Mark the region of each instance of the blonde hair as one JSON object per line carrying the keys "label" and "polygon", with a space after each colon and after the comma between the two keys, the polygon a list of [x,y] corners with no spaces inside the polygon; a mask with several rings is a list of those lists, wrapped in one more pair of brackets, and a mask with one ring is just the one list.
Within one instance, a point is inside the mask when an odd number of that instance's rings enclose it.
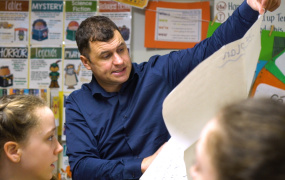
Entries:
{"label": "blonde hair", "polygon": [[0,101],[0,155],[3,150],[4,144],[8,141],[23,142],[26,138],[29,131],[38,124],[38,117],[35,113],[35,110],[38,108],[47,106],[45,101],[38,97],[31,95],[9,95],[1,98]]}

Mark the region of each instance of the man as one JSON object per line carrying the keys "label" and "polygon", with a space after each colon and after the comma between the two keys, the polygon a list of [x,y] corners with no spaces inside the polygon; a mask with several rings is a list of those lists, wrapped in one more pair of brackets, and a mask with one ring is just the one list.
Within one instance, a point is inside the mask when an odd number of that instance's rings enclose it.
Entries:
{"label": "man", "polygon": [[85,67],[93,72],[93,77],[91,83],[83,85],[81,89],[73,92],[66,101],[66,120],[67,152],[74,180],[127,179],[139,179],[160,151],[162,146],[170,137],[162,117],[162,104],[165,98],[182,80],[185,76],[201,62],[224,45],[242,37],[255,21],[260,13],[264,13],[264,10],[275,10],[280,4],[281,0],[247,0],[239,7],[227,21],[218,28],[212,37],[201,42],[193,48],[174,52],[161,56],[157,55],[150,58],[148,62],[137,64],[131,62],[125,42],[116,25],[106,17],[99,16],[87,18],[79,27],[76,33],[76,41],[81,54],[80,58]]}

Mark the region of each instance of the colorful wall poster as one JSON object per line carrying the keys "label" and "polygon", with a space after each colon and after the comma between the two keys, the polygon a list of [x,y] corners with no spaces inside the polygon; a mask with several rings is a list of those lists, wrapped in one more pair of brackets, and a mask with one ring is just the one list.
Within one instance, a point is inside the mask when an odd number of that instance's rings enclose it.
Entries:
{"label": "colorful wall poster", "polygon": [[12,43],[23,44],[27,45],[29,36],[28,37],[29,27],[29,0],[19,0],[15,1],[7,0],[4,0],[0,1],[0,39],[1,43]]}
{"label": "colorful wall poster", "polygon": [[8,88],[27,88],[28,84],[28,48],[25,46],[14,46],[16,47],[10,46],[12,47],[4,46],[6,47],[1,46],[0,49],[0,62],[1,60],[0,69],[0,87],[3,88],[3,87]]}
{"label": "colorful wall poster", "polygon": [[[278,92],[273,89],[276,89],[274,88],[285,90],[285,84],[271,73],[265,68],[262,68],[256,78],[251,89],[250,95],[248,96],[253,97],[257,96],[256,95],[256,91],[258,91],[259,96],[261,95],[265,95],[268,97],[271,95],[273,95],[273,92],[271,92],[270,93],[270,89],[274,90],[275,93],[276,92]],[[265,84],[266,85],[261,85],[261,84]],[[278,91],[281,92],[283,91]]]}
{"label": "colorful wall poster", "polygon": [[66,47],[65,49],[64,56],[63,75],[64,82],[63,83],[63,91],[70,92],[74,91],[76,89],[80,89],[82,85],[82,84],[91,82],[92,76],[92,71],[85,68],[80,59],[80,54],[77,47]]}
{"label": "colorful wall poster", "polygon": [[11,95],[15,94],[20,95],[33,95],[38,96],[45,100],[48,106],[50,106],[50,89],[35,89],[19,88],[0,88],[0,98],[5,95]]}
{"label": "colorful wall poster", "polygon": [[161,48],[182,49],[194,47],[195,44],[206,38],[208,26],[210,19],[210,2],[181,3],[173,2],[163,2],[160,1],[156,2],[149,2],[147,9],[145,13],[145,24],[147,24],[145,27],[145,47],[150,48]]}
{"label": "colorful wall poster", "polygon": [[275,43],[279,40],[276,39],[283,39],[283,43],[285,38],[285,33],[283,32],[274,31],[272,32],[268,30],[262,30],[261,35],[261,44],[262,48],[261,50],[259,59],[261,60],[265,60],[269,61],[270,60],[276,55],[282,52],[285,48],[285,43],[281,44]]}
{"label": "colorful wall poster", "polygon": [[213,34],[216,30],[221,24],[222,23],[213,22],[215,21],[210,21],[208,28],[207,34],[207,38],[212,36]]}
{"label": "colorful wall poster", "polygon": [[118,27],[126,43],[126,44],[130,44],[131,40],[131,6],[126,4],[116,2],[108,0],[100,0],[99,3],[99,15],[102,15],[110,18]]}
{"label": "colorful wall poster", "polygon": [[254,82],[256,78],[257,77],[261,70],[262,69],[263,69],[265,65],[266,65],[268,61],[263,60],[259,60],[257,64],[254,77]]}
{"label": "colorful wall poster", "polygon": [[40,47],[31,47],[30,66],[29,87],[30,88],[61,88],[62,76],[61,72],[62,68],[62,48],[60,47],[42,47],[38,46]]}
{"label": "colorful wall poster", "polygon": [[271,73],[285,84],[285,50],[279,54],[269,61],[268,62],[265,66],[266,69]]}
{"label": "colorful wall poster", "polygon": [[87,18],[88,17],[96,15],[97,9],[97,1],[95,0],[78,1],[70,0],[66,0],[65,11],[65,23],[64,32],[65,30],[64,38],[65,44],[69,44],[76,45],[75,38],[75,33],[79,26],[81,22]]}
{"label": "colorful wall poster", "polygon": [[59,169],[61,170],[59,174],[60,178],[60,179],[65,180],[72,180],[72,171],[71,173],[68,157],[66,153],[67,148],[66,143],[67,142],[62,142],[61,144],[63,147],[63,151],[60,155],[59,160]]}
{"label": "colorful wall poster", "polygon": [[63,36],[63,0],[59,1],[54,1],[32,0],[31,9],[31,22],[30,26],[31,30],[31,34],[30,43],[34,45],[42,45],[47,44],[60,45],[62,44]]}
{"label": "colorful wall poster", "polygon": [[[274,25],[274,31],[278,31],[283,32],[285,31],[285,6],[281,4],[285,1],[282,1],[278,9],[277,9],[273,12],[268,11],[264,14],[263,19],[262,25],[261,26],[261,30],[269,30],[271,29],[271,25]],[[225,21],[231,14],[232,16],[233,11],[239,7],[244,0],[215,0],[214,3],[214,15],[218,17],[216,21],[221,23]]]}

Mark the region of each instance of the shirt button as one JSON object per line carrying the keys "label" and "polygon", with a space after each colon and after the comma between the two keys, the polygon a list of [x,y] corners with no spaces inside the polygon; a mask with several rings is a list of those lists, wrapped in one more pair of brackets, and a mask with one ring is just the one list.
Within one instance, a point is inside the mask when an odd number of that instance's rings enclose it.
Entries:
{"label": "shirt button", "polygon": [[127,115],[122,116],[126,119],[127,117]]}

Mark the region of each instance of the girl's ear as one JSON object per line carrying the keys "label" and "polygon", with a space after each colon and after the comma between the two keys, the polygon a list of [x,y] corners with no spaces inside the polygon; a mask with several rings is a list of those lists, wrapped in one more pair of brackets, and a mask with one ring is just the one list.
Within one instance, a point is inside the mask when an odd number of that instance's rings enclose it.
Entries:
{"label": "girl's ear", "polygon": [[4,144],[4,151],[9,160],[15,163],[19,163],[21,159],[22,152],[20,148],[20,146],[17,142],[11,141],[9,141]]}

